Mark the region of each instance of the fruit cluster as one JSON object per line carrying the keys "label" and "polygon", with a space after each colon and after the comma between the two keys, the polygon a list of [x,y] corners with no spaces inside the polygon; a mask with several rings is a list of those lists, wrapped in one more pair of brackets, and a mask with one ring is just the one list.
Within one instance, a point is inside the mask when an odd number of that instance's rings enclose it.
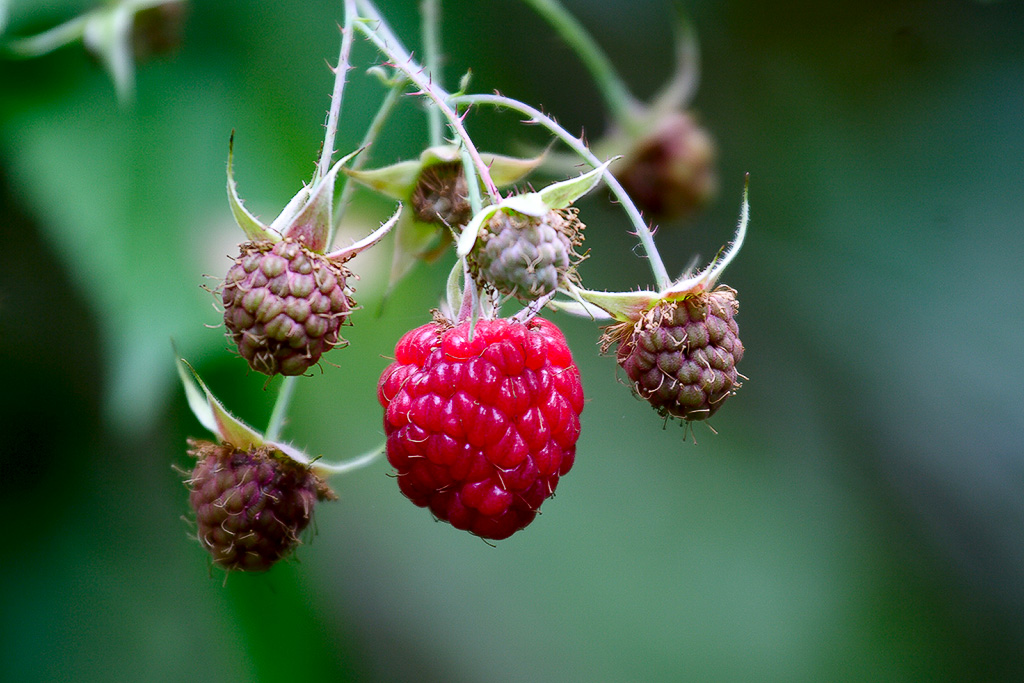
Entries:
{"label": "fruit cluster", "polygon": [[[194,413],[217,437],[217,443],[190,441],[196,464],[187,482],[199,541],[218,565],[229,570],[263,571],[295,549],[318,501],[334,498],[325,478],[370,462],[385,452],[401,493],[437,518],[485,539],[503,540],[529,525],[575,462],[584,398],[580,374],[563,334],[541,311],[607,320],[602,349],[612,349],[635,394],[665,417],[689,422],[709,419],[741,385],[737,365],[745,351],[738,335],[736,293],[716,281],[740,248],[746,228],[746,199],[736,239],[707,269],[671,281],[641,211],[658,216],[686,214],[708,199],[714,187],[713,144],[677,99],[632,109],[607,137],[607,162],[537,109],[500,95],[477,95],[447,92],[404,48],[370,0],[347,0],[341,56],[322,155],[313,178],[268,225],[247,212],[237,192],[229,147],[228,194],[231,211],[247,238],[218,290],[227,337],[252,370],[271,377],[285,376],[275,417],[264,434],[234,418],[183,360],[178,365]],[[339,330],[357,316],[348,262],[390,233],[394,234],[390,285],[407,276],[418,261],[431,262],[454,246],[457,257],[443,301],[431,320],[400,337],[377,385],[377,397],[383,409],[384,444],[366,456],[334,465],[277,440],[291,385],[330,351],[346,344]],[[333,162],[334,136],[351,43],[358,32],[376,46],[388,64],[385,83],[426,99],[433,111],[431,139],[443,139],[442,119],[455,143],[429,145],[417,159],[371,170],[361,168],[380,125],[375,125],[360,150]],[[651,265],[657,289],[623,292],[586,289],[578,272],[585,229],[575,202],[603,182],[625,210]],[[468,110],[488,105],[509,109],[544,127],[592,170],[530,191],[517,187],[527,174],[557,165],[556,153],[523,159],[479,152],[462,123]],[[355,183],[402,201],[394,216],[366,238],[346,248],[331,250],[333,235]],[[335,203],[338,179],[346,185]]]}

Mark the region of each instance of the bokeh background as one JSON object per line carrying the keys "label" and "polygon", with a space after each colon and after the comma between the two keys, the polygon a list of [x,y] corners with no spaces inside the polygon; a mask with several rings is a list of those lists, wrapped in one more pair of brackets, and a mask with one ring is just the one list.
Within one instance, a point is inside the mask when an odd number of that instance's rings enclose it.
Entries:
{"label": "bokeh background", "polygon": [[[356,680],[477,681],[1024,681],[1024,233],[1020,207],[1024,174],[1024,5],[1012,1],[687,2],[700,38],[704,75],[693,105],[718,141],[722,187],[718,200],[695,219],[663,224],[657,238],[671,270],[680,271],[696,253],[708,259],[733,233],[745,172],[751,176],[752,231],[724,281],[739,291],[747,384],[694,440],[629,395],[610,358],[599,356],[593,322],[556,315],[574,350],[588,397],[576,466],[532,527],[493,547],[433,519],[401,497],[384,461],[334,482],[341,501],[319,506],[313,542],[266,575],[223,577],[188,536],[186,492],[174,467],[187,468],[185,437],[203,435],[173,375],[171,338],[233,412],[265,426],[276,389],[229,352],[203,276],[223,274],[240,238],[223,193],[228,136],[236,130],[236,176],[250,209],[271,218],[314,170],[338,46],[341,2],[224,0],[192,3],[178,48],[139,65],[135,102],[120,107],[110,80],[78,45],[32,61],[0,61],[0,359],[7,382],[0,403],[0,679],[13,681]],[[388,255],[386,246],[354,261],[362,310],[349,330],[350,345],[301,382],[285,436],[310,452],[337,460],[371,449],[382,437],[374,388],[395,340],[436,306],[451,259],[416,269],[379,314]],[[598,92],[577,59],[532,11],[513,0],[444,0],[443,37],[449,86],[471,66],[475,91],[497,89],[551,112],[570,130],[598,138],[607,120]],[[671,73],[669,1],[564,0],[604,47],[635,94],[649,97]],[[581,273],[589,287],[622,289],[651,281],[621,212],[598,193],[580,203],[591,254]],[[346,95],[339,149],[354,149],[383,93],[364,69],[380,59],[361,42]],[[415,156],[427,141],[422,107],[407,97],[372,152],[373,166]],[[482,147],[510,154],[546,140],[510,115],[484,111],[468,120]],[[22,35],[62,22],[91,4],[82,0],[13,0],[8,33]],[[350,213],[354,236],[389,216],[391,204],[359,192]],[[419,46],[416,3],[380,2],[408,46]]]}

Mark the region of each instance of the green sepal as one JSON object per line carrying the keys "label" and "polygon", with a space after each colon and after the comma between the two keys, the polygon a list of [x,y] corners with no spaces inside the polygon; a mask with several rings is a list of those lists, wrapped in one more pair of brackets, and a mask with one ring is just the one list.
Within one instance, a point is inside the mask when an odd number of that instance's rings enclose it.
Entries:
{"label": "green sepal", "polygon": [[547,186],[538,193],[545,205],[551,209],[559,209],[567,207],[594,188],[600,181],[607,168],[616,158],[607,161],[600,166],[576,178],[563,181]]}
{"label": "green sepal", "polygon": [[[0,46],[0,53],[17,58],[30,58],[44,55],[81,39],[84,46],[103,66],[113,81],[120,100],[124,103],[132,99],[134,88],[135,57],[133,43],[136,14],[152,8],[185,0],[121,0],[117,2],[108,2],[53,28],[33,36],[13,39]],[[0,0],[0,36],[5,26],[7,1]]]}
{"label": "green sepal", "polygon": [[659,293],[650,291],[624,292],[606,292],[574,288],[573,293],[587,303],[594,305],[607,313],[613,318],[620,321],[634,321],[640,318],[642,314],[662,298]]}
{"label": "green sepal", "polygon": [[507,199],[496,205],[489,205],[485,207],[473,217],[463,230],[459,237],[457,244],[457,255],[461,258],[469,254],[472,250],[478,236],[478,234],[484,222],[491,218],[508,200]]}
{"label": "green sepal", "polygon": [[749,174],[745,185],[741,212],[735,237],[705,269],[695,275],[686,275],[658,292],[647,291],[627,292],[606,292],[582,289],[571,285],[563,291],[578,301],[573,302],[553,301],[549,304],[568,313],[578,315],[590,315],[587,304],[593,305],[620,321],[637,321],[645,311],[661,301],[677,301],[702,291],[711,291],[724,270],[740,251],[746,234],[749,217],[748,189]]}
{"label": "green sepal", "polygon": [[484,163],[488,168],[492,181],[499,188],[508,186],[519,181],[539,166],[544,160],[546,153],[542,153],[536,157],[530,158],[513,157],[496,154],[482,153],[481,157]]}
{"label": "green sepal", "polygon": [[244,206],[238,195],[236,183],[233,174],[233,146],[234,130],[232,132],[229,142],[229,152],[227,166],[227,187],[229,202],[233,217],[238,225],[250,240],[255,242],[264,241],[276,242],[281,240],[280,234],[274,232],[249,212]]}
{"label": "green sepal", "polygon": [[371,234],[355,243],[349,246],[334,251],[325,255],[329,260],[340,262],[344,262],[352,258],[361,252],[371,247],[381,240],[399,221],[403,213],[403,207],[400,202],[392,217]]}
{"label": "green sepal", "polygon": [[700,75],[700,61],[699,46],[695,28],[683,9],[681,3],[675,2],[673,6],[675,16],[672,24],[675,47],[675,66],[672,77],[653,98],[650,105],[650,115],[654,118],[661,117],[675,110],[683,110],[689,105],[698,86]]}
{"label": "green sepal", "polygon": [[179,357],[175,346],[174,351],[176,358],[176,367],[183,386],[189,406],[197,420],[210,432],[217,433],[217,423],[208,399],[200,389],[201,382],[192,366]]}
{"label": "green sepal", "polygon": [[[301,243],[310,250],[317,253],[323,253],[326,247],[333,219],[333,199],[337,174],[342,165],[354,157],[361,150],[357,150],[340,159],[321,180],[309,188],[305,188],[297,194],[296,198],[306,195],[307,199],[295,213],[294,217],[287,221],[287,227],[280,231],[283,237],[292,239]],[[286,215],[295,198],[281,214]]]}
{"label": "green sepal", "polygon": [[462,277],[465,273],[465,268],[463,260],[456,260],[446,282],[446,297],[445,301],[447,308],[444,312],[447,317],[454,320],[461,309],[464,295],[464,289],[461,283]]}
{"label": "green sepal", "polygon": [[696,275],[680,278],[662,291],[662,297],[666,299],[678,299],[696,291],[713,289],[719,278],[726,268],[738,254],[743,244],[746,234],[749,221],[749,172],[745,179],[742,204],[736,232],[732,241],[722,249],[705,269]]}
{"label": "green sepal", "polygon": [[419,161],[407,160],[385,167],[369,170],[363,170],[343,169],[349,177],[363,185],[390,198],[408,201],[411,197],[412,192],[422,167]]}
{"label": "green sepal", "polygon": [[[82,38],[85,26],[92,16],[92,12],[72,18],[64,23],[38,34],[30,36],[10,39],[3,44],[3,50],[4,56],[25,59],[43,56],[72,43]],[[0,1],[0,15],[6,10],[1,7],[4,3]],[[0,26],[0,35],[2,35],[4,26]]]}
{"label": "green sepal", "polygon": [[131,34],[134,18],[134,11],[128,3],[119,3],[91,13],[83,31],[83,45],[100,60],[113,81],[120,100],[124,103],[132,98],[134,87],[134,58],[131,40]]}
{"label": "green sepal", "polygon": [[[460,158],[460,148],[455,145],[440,145],[427,148],[420,155],[419,160],[408,160],[377,169],[367,170],[345,170],[346,174],[356,181],[373,190],[395,199],[410,201],[415,186],[423,171],[431,166],[458,162]],[[503,187],[519,181],[538,166],[544,160],[544,155],[529,159],[512,157],[496,154],[482,153],[481,158],[487,167],[496,186]]]}
{"label": "green sepal", "polygon": [[309,456],[289,444],[266,440],[262,434],[232,415],[211,392],[191,365],[175,353],[177,369],[185,390],[189,405],[197,419],[222,442],[246,451],[261,447],[268,447],[303,465],[310,465],[313,461]]}
{"label": "green sepal", "polygon": [[533,217],[540,217],[553,210],[565,208],[569,206],[596,186],[612,160],[609,160],[600,166],[578,177],[552,184],[539,191],[510,196],[495,204],[485,207],[472,218],[459,236],[457,252],[460,257],[464,257],[472,251],[482,225],[499,210],[508,210]]}
{"label": "green sepal", "polygon": [[184,385],[190,407],[201,424],[212,432],[223,442],[242,450],[248,450],[266,445],[266,441],[261,434],[230,414],[208,388],[193,367],[185,359],[177,358],[177,364],[179,375]]}
{"label": "green sepal", "polygon": [[416,220],[414,211],[403,212],[394,229],[395,239],[389,282],[390,289],[409,272],[418,260],[434,261],[443,251],[450,242],[446,242],[448,232],[446,228],[436,223],[427,223]]}

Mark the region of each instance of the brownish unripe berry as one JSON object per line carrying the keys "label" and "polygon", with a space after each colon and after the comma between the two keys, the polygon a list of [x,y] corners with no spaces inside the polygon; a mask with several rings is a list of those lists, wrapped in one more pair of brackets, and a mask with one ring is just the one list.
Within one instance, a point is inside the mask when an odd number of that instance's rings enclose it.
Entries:
{"label": "brownish unripe berry", "polygon": [[432,164],[423,168],[413,189],[411,200],[412,208],[417,219],[426,223],[438,223],[452,227],[465,225],[471,217],[471,208],[468,198],[468,187],[461,161]]}
{"label": "brownish unripe berry", "polygon": [[613,326],[605,336],[605,348],[618,341],[617,360],[629,378],[634,393],[651,404],[660,414],[689,421],[703,420],[713,415],[741,384],[736,365],[743,357],[744,348],[739,338],[735,317],[739,306],[733,289],[720,285],[716,290],[696,292],[677,300],[662,300],[646,311],[638,320]]}
{"label": "brownish unripe berry", "polygon": [[265,447],[242,450],[230,445],[190,439],[189,454],[198,460],[187,483],[190,489],[190,503],[196,515],[197,536],[200,543],[210,554],[214,563],[228,570],[263,571],[291,552],[299,542],[299,535],[309,525],[316,501],[336,497],[325,482],[303,465]]}
{"label": "brownish unripe berry", "polygon": [[709,133],[697,124],[692,115],[681,111],[676,111],[662,117],[648,135],[637,138],[622,162],[612,166],[613,173],[636,204],[645,214],[657,219],[669,219],[689,214],[706,204],[716,193],[718,184],[715,163],[716,152],[714,143]]}
{"label": "brownish unripe berry", "polygon": [[347,281],[352,275],[344,266],[306,248],[299,242],[287,238],[277,242],[249,242],[242,245],[240,254],[228,272],[221,290],[226,331],[252,369],[268,375],[300,375],[319,360],[322,354],[335,347],[347,344],[338,331],[354,307]]}

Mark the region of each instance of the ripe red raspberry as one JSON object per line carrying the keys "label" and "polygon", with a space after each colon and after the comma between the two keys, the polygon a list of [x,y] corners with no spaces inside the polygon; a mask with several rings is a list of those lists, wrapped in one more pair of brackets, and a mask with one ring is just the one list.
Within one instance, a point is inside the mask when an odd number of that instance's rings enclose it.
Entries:
{"label": "ripe red raspberry", "polygon": [[617,360],[630,379],[635,394],[647,401],[664,416],[671,416],[690,421],[706,419],[715,413],[726,399],[741,385],[736,365],[742,358],[744,350],[738,335],[738,327],[734,317],[739,308],[733,289],[721,286],[712,291],[691,294],[680,300],[661,300],[635,322],[624,323],[609,329],[605,342],[606,347],[618,340]]}
{"label": "ripe red raspberry", "polygon": [[526,324],[504,319],[477,321],[474,329],[468,321],[453,327],[445,322],[433,322],[406,333],[395,347],[395,360],[383,373],[378,384],[378,398],[385,411],[388,460],[397,471],[400,490],[418,506],[429,507],[435,516],[485,539],[504,539],[531,523],[543,501],[553,494],[559,480],[573,465],[584,399],[579,373],[563,336],[555,325],[538,317]]}
{"label": "ripe red raspberry", "polygon": [[268,375],[300,375],[317,362],[324,352],[347,343],[338,332],[354,306],[346,283],[351,274],[346,268],[290,239],[275,242],[251,242],[242,245],[240,255],[228,272],[221,291],[225,325],[240,354],[248,361],[251,368]]}
{"label": "ripe red raspberry", "polygon": [[191,440],[189,454],[198,459],[187,485],[191,488],[190,503],[196,514],[197,536],[200,543],[211,555],[215,563],[229,570],[260,571],[268,569],[298,544],[298,535],[309,525],[315,501],[335,498],[326,483],[304,466],[289,459],[278,457],[265,447],[245,451],[230,445]]}

